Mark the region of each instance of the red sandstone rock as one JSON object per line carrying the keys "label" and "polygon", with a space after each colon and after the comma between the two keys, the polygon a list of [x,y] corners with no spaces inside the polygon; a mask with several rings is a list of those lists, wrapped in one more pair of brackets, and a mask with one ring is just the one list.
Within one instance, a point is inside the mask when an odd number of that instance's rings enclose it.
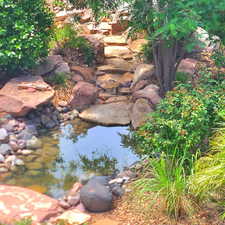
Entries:
{"label": "red sandstone rock", "polygon": [[178,72],[189,73],[187,74],[193,75],[195,73],[196,69],[196,65],[198,62],[197,60],[189,58],[185,58],[187,59],[183,59],[180,64],[178,68]]}
{"label": "red sandstone rock", "polygon": [[95,79],[94,70],[92,68],[86,67],[76,66],[72,66],[71,69],[73,71],[77,74],[81,75],[84,79],[86,81],[94,81]]}
{"label": "red sandstone rock", "polygon": [[60,212],[60,208],[57,200],[51,198],[45,195],[32,191],[32,190],[20,187],[4,185],[0,185],[0,224],[12,224],[16,221],[20,220],[26,217],[31,217],[34,225],[40,222],[43,222],[51,217],[56,215]]}
{"label": "red sandstone rock", "polygon": [[126,20],[122,21],[117,21],[111,22],[111,29],[112,29],[111,31],[112,35],[116,35],[120,34],[125,31],[128,27],[128,21]]}
{"label": "red sandstone rock", "polygon": [[[40,105],[46,103],[52,99],[54,95],[54,90],[46,83],[44,81],[41,76],[25,76],[12,79],[0,90],[0,112],[5,112],[15,116],[23,116],[27,114],[30,110],[35,108]],[[32,88],[32,92],[29,90]]]}
{"label": "red sandstone rock", "polygon": [[138,99],[143,98],[148,99],[153,105],[157,104],[161,101],[161,97],[159,95],[159,87],[155,85],[149,84],[151,85],[146,86],[144,89],[137,91],[132,94],[134,99]]}
{"label": "red sandstone rock", "polygon": [[140,80],[140,81],[136,83],[132,89],[133,92],[135,92],[140,90],[147,86],[149,84],[149,80]]}
{"label": "red sandstone rock", "polygon": [[82,110],[84,109],[95,102],[98,94],[98,90],[95,86],[91,84],[86,82],[80,81],[75,86],[73,90],[73,93],[69,104],[74,108],[78,110]]}
{"label": "red sandstone rock", "polygon": [[77,182],[73,185],[72,189],[68,192],[68,193],[69,196],[73,196],[77,194],[79,192],[83,185],[81,183]]}
{"label": "red sandstone rock", "polygon": [[87,9],[85,9],[82,16],[81,15],[80,21],[81,23],[85,23],[91,20],[92,14],[91,10]]}
{"label": "red sandstone rock", "polygon": [[144,39],[138,39],[133,41],[132,41],[129,46],[129,47],[133,52],[137,53],[141,52],[142,49],[144,45],[146,45],[148,42],[148,40]]}
{"label": "red sandstone rock", "polygon": [[27,112],[31,110],[31,107],[24,105],[24,103],[22,101],[18,100],[13,97],[8,96],[0,95],[0,112],[3,113],[8,113],[17,116],[22,116],[26,114]]}

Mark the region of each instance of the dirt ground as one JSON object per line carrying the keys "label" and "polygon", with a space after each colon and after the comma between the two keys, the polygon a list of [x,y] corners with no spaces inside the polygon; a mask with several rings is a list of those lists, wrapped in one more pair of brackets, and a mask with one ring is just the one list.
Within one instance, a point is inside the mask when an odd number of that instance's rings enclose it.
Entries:
{"label": "dirt ground", "polygon": [[140,201],[131,193],[127,193],[122,199],[118,200],[115,204],[115,208],[109,212],[96,214],[92,214],[92,219],[88,225],[149,225],[225,225],[225,221],[220,221],[218,212],[215,209],[211,208],[200,209],[191,216],[185,216],[177,221],[167,216],[163,209],[161,206],[160,202],[156,202],[153,205],[151,200],[151,202],[140,200]]}

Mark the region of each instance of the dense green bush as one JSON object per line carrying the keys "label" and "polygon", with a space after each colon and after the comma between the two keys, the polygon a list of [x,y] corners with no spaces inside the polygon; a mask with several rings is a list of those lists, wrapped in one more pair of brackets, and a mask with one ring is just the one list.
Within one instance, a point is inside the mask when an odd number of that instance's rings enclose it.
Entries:
{"label": "dense green bush", "polygon": [[146,63],[149,63],[153,61],[153,50],[150,42],[148,43],[143,45],[141,50],[141,54],[143,59]]}
{"label": "dense green bush", "polygon": [[224,81],[214,80],[207,76],[199,85],[200,86],[194,88],[191,84],[185,84],[177,86],[174,90],[168,93],[166,97],[158,106],[156,111],[152,114],[150,119],[143,127],[139,129],[135,135],[137,141],[142,147],[143,154],[152,155],[158,155],[163,152],[167,153],[169,155],[174,155],[177,157],[186,157],[190,158],[192,154],[197,152],[198,150],[202,150],[201,146],[207,138],[218,117],[217,113],[224,105],[224,99],[225,85]]}
{"label": "dense green bush", "polygon": [[0,69],[13,70],[17,68],[26,68],[32,66],[39,58],[47,55],[48,51],[48,42],[50,38],[50,28],[52,24],[52,16],[48,9],[45,6],[44,0],[0,0]]}
{"label": "dense green bush", "polygon": [[92,65],[92,64],[94,60],[94,50],[89,41],[83,37],[78,36],[78,35],[74,28],[72,24],[65,24],[63,27],[55,28],[52,42],[50,43],[50,47],[53,48],[57,47],[60,51],[61,54],[67,57],[72,57],[72,54],[78,52],[83,56],[85,64]]}

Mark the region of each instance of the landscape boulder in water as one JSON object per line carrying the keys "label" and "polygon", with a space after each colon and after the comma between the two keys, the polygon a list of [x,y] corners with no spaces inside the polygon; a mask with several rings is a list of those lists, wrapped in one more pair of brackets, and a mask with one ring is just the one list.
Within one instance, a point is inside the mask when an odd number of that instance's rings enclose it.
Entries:
{"label": "landscape boulder in water", "polygon": [[109,179],[108,181],[108,177],[92,177],[87,184],[82,187],[80,193],[81,201],[84,205],[87,210],[94,212],[102,212],[110,210],[112,207],[113,196],[111,191],[108,185]]}

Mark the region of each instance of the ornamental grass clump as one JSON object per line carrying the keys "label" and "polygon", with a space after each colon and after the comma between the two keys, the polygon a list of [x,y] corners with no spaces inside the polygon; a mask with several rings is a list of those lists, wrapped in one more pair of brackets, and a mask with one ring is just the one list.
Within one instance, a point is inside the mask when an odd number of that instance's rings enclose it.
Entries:
{"label": "ornamental grass clump", "polygon": [[142,196],[153,196],[148,193],[154,193],[154,198],[152,202],[155,203],[160,199],[161,204],[164,205],[166,213],[176,219],[183,215],[190,215],[197,209],[197,205],[194,200],[192,196],[189,192],[187,184],[188,184],[188,177],[186,174],[184,163],[186,163],[182,160],[177,161],[176,159],[167,156],[163,154],[159,159],[154,159],[150,160],[150,167],[149,172],[147,178],[143,178],[139,180],[134,184],[138,187],[138,192],[142,193]]}
{"label": "ornamental grass clump", "polygon": [[213,201],[219,203],[222,207],[225,216],[225,122],[223,122],[220,128],[218,128],[210,140],[210,151],[204,156],[200,158],[195,162],[194,167],[194,174],[190,177],[189,182],[190,190],[197,199],[204,202]]}

